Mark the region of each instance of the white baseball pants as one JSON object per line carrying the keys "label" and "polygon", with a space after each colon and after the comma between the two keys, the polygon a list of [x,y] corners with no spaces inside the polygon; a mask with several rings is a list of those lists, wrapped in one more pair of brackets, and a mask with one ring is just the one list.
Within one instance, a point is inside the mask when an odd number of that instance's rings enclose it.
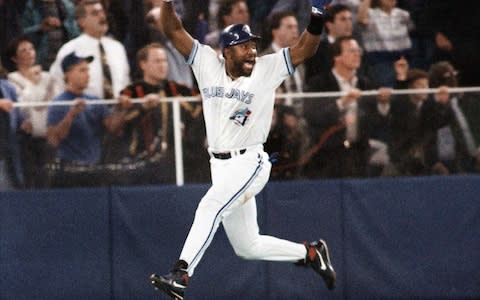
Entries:
{"label": "white baseball pants", "polygon": [[268,181],[271,168],[271,164],[268,159],[268,154],[263,151],[263,146],[260,145],[249,149],[243,154],[225,160],[210,158],[211,165],[212,185],[198,205],[193,223],[183,248],[180,258],[188,263],[188,272],[191,277],[195,269],[212,240],[221,222],[222,223],[228,238],[237,255],[246,259],[295,262],[306,257],[306,247],[302,244],[288,241],[265,235],[260,235],[257,220],[257,211],[255,197],[263,188]]}

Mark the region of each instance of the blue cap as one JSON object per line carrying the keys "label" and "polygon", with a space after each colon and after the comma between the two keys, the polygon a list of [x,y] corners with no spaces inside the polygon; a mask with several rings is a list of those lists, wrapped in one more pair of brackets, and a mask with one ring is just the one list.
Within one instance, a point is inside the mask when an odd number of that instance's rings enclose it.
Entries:
{"label": "blue cap", "polygon": [[249,26],[242,24],[234,24],[226,27],[222,32],[220,36],[220,45],[222,52],[225,48],[243,43],[252,40],[260,39],[262,37],[252,34]]}
{"label": "blue cap", "polygon": [[92,56],[83,57],[79,56],[76,55],[75,52],[71,52],[71,53],[64,57],[61,64],[63,72],[65,73],[67,71],[72,67],[84,61],[88,62],[89,63],[93,61],[94,57]]}

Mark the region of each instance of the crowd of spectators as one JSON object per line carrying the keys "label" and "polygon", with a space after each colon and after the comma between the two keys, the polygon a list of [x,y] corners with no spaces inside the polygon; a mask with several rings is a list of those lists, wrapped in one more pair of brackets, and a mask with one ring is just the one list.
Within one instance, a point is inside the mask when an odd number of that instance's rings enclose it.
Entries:
{"label": "crowd of spectators", "polygon": [[[172,104],[159,102],[165,96],[197,96],[196,84],[185,59],[166,38],[159,22],[159,0],[0,0],[0,50],[2,58],[0,89],[0,189],[170,183],[175,181]],[[474,20],[480,13],[480,7],[473,1],[421,0],[335,0],[325,13],[325,28],[318,52],[279,87],[278,93],[319,92],[344,92],[342,97],[317,99],[277,97],[270,135],[265,147],[271,153],[278,152],[278,162],[272,169],[273,179],[323,178],[452,174],[480,171],[480,103],[474,93],[451,93],[450,87],[480,86],[480,25]],[[219,0],[201,1],[175,0],[177,10],[188,32],[196,39],[219,51],[219,34],[224,27],[236,23],[248,23],[254,31],[263,37],[257,44],[258,55],[267,55],[294,44],[308,22],[311,4],[309,0],[282,1]],[[208,175],[202,109],[200,102],[181,102],[183,157],[187,182],[206,182]],[[436,94],[391,95],[391,89],[422,89],[439,88]],[[117,99],[119,104],[114,106],[88,104],[93,99]],[[377,96],[361,96],[363,90],[378,90]],[[144,98],[144,104],[132,104],[131,98]],[[36,104],[23,107],[14,106],[16,102]],[[41,106],[51,101],[55,105]]]}

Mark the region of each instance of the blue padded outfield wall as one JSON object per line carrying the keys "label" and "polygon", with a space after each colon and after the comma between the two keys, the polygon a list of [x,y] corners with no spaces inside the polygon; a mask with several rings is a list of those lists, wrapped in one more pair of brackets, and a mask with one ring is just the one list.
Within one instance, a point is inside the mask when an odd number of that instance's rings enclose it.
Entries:
{"label": "blue padded outfield wall", "polygon": [[[235,256],[221,228],[191,281],[185,299],[462,299],[480,299],[480,176],[458,176],[399,179],[302,181],[296,182],[271,182],[257,198],[259,223],[262,232],[300,242],[322,238],[328,241],[332,259],[338,275],[337,290],[327,291],[322,280],[312,270],[287,263],[273,263],[242,260]],[[209,187],[201,184],[181,187],[172,186],[0,192],[0,299],[168,299],[149,286],[148,277],[152,272],[165,273],[178,257],[199,200]]]}

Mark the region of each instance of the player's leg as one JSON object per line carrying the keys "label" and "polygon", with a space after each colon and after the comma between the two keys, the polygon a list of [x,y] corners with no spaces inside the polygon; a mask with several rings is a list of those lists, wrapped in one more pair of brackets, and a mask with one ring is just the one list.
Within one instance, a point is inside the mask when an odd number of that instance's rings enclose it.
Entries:
{"label": "player's leg", "polygon": [[274,261],[281,261],[294,262],[298,265],[312,267],[324,280],[329,289],[334,289],[336,280],[336,274],[331,263],[329,252],[327,245],[323,240],[316,241],[308,244],[300,244],[270,236],[259,234],[259,229],[257,219],[257,212],[255,198],[252,198],[240,207],[237,208],[226,215],[223,221],[223,226],[236,254],[241,257],[247,259],[256,259]]}
{"label": "player's leg", "polygon": [[260,235],[257,219],[257,211],[255,198],[254,197],[230,213],[223,221],[223,225],[228,238],[236,254],[241,257],[247,259],[253,259],[275,261],[295,262],[302,260],[306,257],[306,249],[304,245],[300,243],[296,243],[289,241],[266,235]]}
{"label": "player's leg", "polygon": [[224,217],[245,201],[247,193],[261,190],[268,179],[268,174],[270,170],[270,164],[266,155],[253,152],[247,153],[236,159],[231,159],[227,161],[213,160],[211,165],[212,179],[212,186],[200,202],[195,214],[195,218],[185,243],[179,260],[169,274],[162,276],[154,275],[150,278],[154,286],[163,290],[173,297],[183,297],[183,292],[186,287],[189,276],[193,275],[195,269],[212,240],[215,233]]}
{"label": "player's leg", "polygon": [[196,211],[194,221],[186,240],[180,258],[188,263],[188,272],[190,276],[193,275],[195,269],[213,239],[214,235],[225,216],[230,214],[245,202],[246,195],[253,195],[261,190],[267,181],[271,166],[267,156],[251,153],[240,160],[216,161],[212,164],[212,186],[207,193],[202,199]]}

